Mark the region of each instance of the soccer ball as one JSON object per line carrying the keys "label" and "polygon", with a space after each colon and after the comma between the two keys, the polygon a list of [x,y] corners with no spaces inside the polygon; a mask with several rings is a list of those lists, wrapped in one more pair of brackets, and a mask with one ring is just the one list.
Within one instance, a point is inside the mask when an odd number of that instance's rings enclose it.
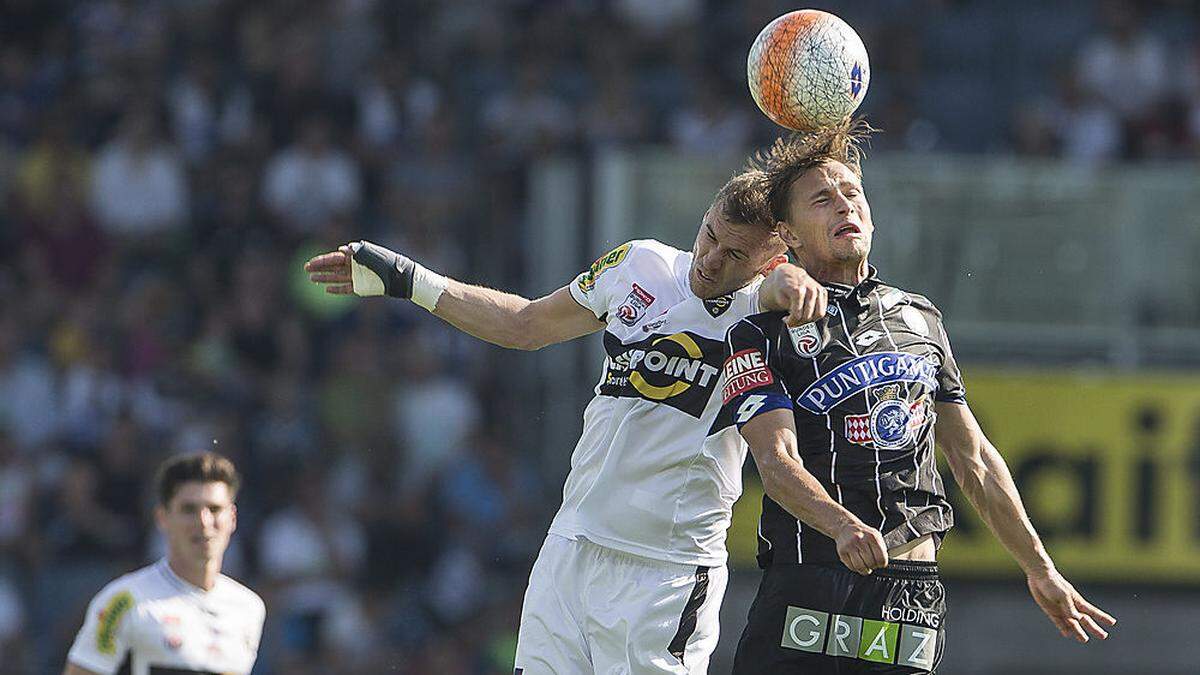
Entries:
{"label": "soccer ball", "polygon": [[842,122],[856,110],[866,94],[870,78],[868,55],[861,39],[851,26],[835,15],[819,10],[805,9],[791,12],[778,17],[764,28],[753,43],[748,58],[747,71],[750,90],[757,105],[775,123],[796,131],[811,131]]}

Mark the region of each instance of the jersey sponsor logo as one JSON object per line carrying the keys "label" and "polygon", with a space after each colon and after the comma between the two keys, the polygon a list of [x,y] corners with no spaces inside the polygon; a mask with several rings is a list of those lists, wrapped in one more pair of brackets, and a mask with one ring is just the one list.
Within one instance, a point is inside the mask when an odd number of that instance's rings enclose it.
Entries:
{"label": "jersey sponsor logo", "polygon": [[664,403],[698,418],[701,416],[720,378],[719,359],[723,351],[723,342],[708,339],[686,332],[648,338],[634,343],[624,344],[612,334],[605,332],[605,348],[609,355],[606,365],[606,371],[600,387],[600,394],[621,397],[635,397]]}
{"label": "jersey sponsor logo", "polygon": [[717,318],[727,311],[733,305],[733,294],[727,294],[716,298],[706,299],[702,301],[704,307],[713,318]]}
{"label": "jersey sponsor logo", "polygon": [[633,326],[644,315],[646,310],[655,300],[654,296],[635,283],[633,283],[631,292],[618,308],[616,313],[621,322],[628,326]]}
{"label": "jersey sponsor logo", "polygon": [[134,605],[133,595],[128,591],[121,591],[112,597],[106,606],[100,612],[98,616],[97,641],[97,650],[103,654],[112,655],[116,654],[116,634],[121,619]]}
{"label": "jersey sponsor logo", "polygon": [[796,326],[788,327],[788,333],[794,347],[801,356],[809,358],[815,357],[821,351],[823,344],[821,332],[815,322]]}
{"label": "jersey sponsor logo", "polygon": [[797,399],[797,404],[815,414],[825,414],[847,399],[871,387],[887,384],[903,382],[923,384],[932,391],[937,390],[936,365],[925,356],[901,352],[877,352],[858,357],[844,363],[814,381]]}
{"label": "jersey sponsor logo", "polygon": [[726,405],[737,396],[751,390],[772,384],[774,379],[762,352],[756,349],[747,349],[735,353],[726,360],[723,367],[723,380],[724,384],[722,391],[723,401]]}
{"label": "jersey sponsor logo", "polygon": [[625,258],[631,248],[631,243],[626,243],[614,249],[596,260],[587,271],[579,276],[578,285],[581,291],[589,294],[594,287],[596,280],[603,272],[620,264]]}
{"label": "jersey sponsor logo", "polygon": [[667,321],[667,317],[664,315],[643,325],[642,328],[643,332],[649,333],[662,327]]}
{"label": "jersey sponsor logo", "polygon": [[893,664],[930,670],[937,664],[938,645],[941,635],[938,629],[898,621],[873,619],[830,613],[788,605],[784,623],[781,647],[794,650],[886,664]]}

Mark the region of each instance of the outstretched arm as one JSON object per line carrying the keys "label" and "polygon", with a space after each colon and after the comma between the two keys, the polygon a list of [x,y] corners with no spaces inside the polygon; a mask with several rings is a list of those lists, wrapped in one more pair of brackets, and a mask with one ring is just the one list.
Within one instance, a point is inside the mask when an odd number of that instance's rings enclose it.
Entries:
{"label": "outstretched arm", "polygon": [[867,525],[831,497],[820,483],[804,466],[798,452],[792,409],[778,408],[755,416],[742,426],[741,431],[751,450],[763,481],[765,492],[793,515],[835,541],[839,557],[848,568],[860,574],[870,574],[872,570],[888,565],[888,557],[883,538],[879,531]]}
{"label": "outstretched arm", "polygon": [[1088,641],[1088,633],[1104,640],[1109,635],[1100,624],[1111,627],[1117,620],[1090,603],[1059,573],[1030,521],[1003,457],[984,435],[969,407],[964,404],[938,402],[935,407],[937,417],[935,436],[961,489],[988,526],[1025,572],[1031,594],[1043,611],[1054,623],[1064,637],[1072,637],[1081,643]]}
{"label": "outstretched arm", "polygon": [[790,314],[784,320],[791,327],[819,320],[825,316],[828,299],[828,291],[801,267],[786,262],[775,266],[768,274],[759,288],[758,299],[760,309],[764,311],[786,311]]}
{"label": "outstretched arm", "polygon": [[313,282],[325,285],[328,293],[342,295],[388,295],[412,300],[462,331],[481,339],[506,348],[532,350],[599,331],[605,325],[572,298],[567,286],[536,300],[484,287],[466,284],[431,272],[404,256],[367,243],[370,249],[344,246],[335,251],[314,257],[304,266]]}

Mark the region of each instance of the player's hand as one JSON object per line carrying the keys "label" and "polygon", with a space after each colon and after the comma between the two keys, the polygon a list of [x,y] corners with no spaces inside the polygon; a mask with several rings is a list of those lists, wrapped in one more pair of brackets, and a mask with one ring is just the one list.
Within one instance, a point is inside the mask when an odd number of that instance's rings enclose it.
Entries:
{"label": "player's hand", "polygon": [[410,258],[364,240],[339,247],[338,251],[319,255],[309,260],[304,266],[312,282],[325,285],[328,293],[340,295],[354,294],[364,298],[384,295],[411,300],[415,264]]}
{"label": "player's hand", "polygon": [[845,524],[836,534],[835,541],[839,558],[848,568],[857,573],[867,575],[876,569],[884,567],[888,564],[888,554],[881,532],[858,521]]}
{"label": "player's hand", "polygon": [[763,289],[760,293],[764,303],[764,309],[789,312],[784,322],[790,326],[797,326],[816,321],[825,317],[828,300],[828,291],[802,268],[790,263],[784,263],[774,267],[763,283]]}
{"label": "player's hand", "polygon": [[1107,639],[1108,633],[1102,626],[1113,627],[1116,623],[1116,619],[1084,599],[1064,577],[1052,567],[1049,571],[1032,574],[1027,577],[1028,587],[1035,601],[1055,625],[1063,637],[1072,638],[1081,643],[1089,642],[1089,634],[1101,639]]}

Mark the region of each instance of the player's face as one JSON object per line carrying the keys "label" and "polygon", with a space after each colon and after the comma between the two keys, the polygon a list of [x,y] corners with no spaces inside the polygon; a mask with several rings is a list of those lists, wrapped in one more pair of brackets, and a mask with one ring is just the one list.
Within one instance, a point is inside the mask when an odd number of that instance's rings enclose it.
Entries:
{"label": "player's face", "polygon": [[840,162],[829,162],[806,171],[792,185],[789,196],[788,222],[782,224],[781,235],[807,269],[813,271],[863,264],[870,251],[874,229],[869,206],[860,180],[850,169]]}
{"label": "player's face", "polygon": [[187,482],[180,485],[168,505],[158,507],[156,516],[160,530],[166,535],[170,557],[200,563],[222,557],[236,526],[236,509],[227,484],[223,482]]}
{"label": "player's face", "polygon": [[738,224],[732,224],[723,217],[718,207],[714,206],[707,211],[700,226],[693,248],[693,259],[689,274],[689,285],[694,294],[703,299],[715,298],[742,288],[766,267],[778,255],[784,253],[786,247],[778,235],[761,226]]}

